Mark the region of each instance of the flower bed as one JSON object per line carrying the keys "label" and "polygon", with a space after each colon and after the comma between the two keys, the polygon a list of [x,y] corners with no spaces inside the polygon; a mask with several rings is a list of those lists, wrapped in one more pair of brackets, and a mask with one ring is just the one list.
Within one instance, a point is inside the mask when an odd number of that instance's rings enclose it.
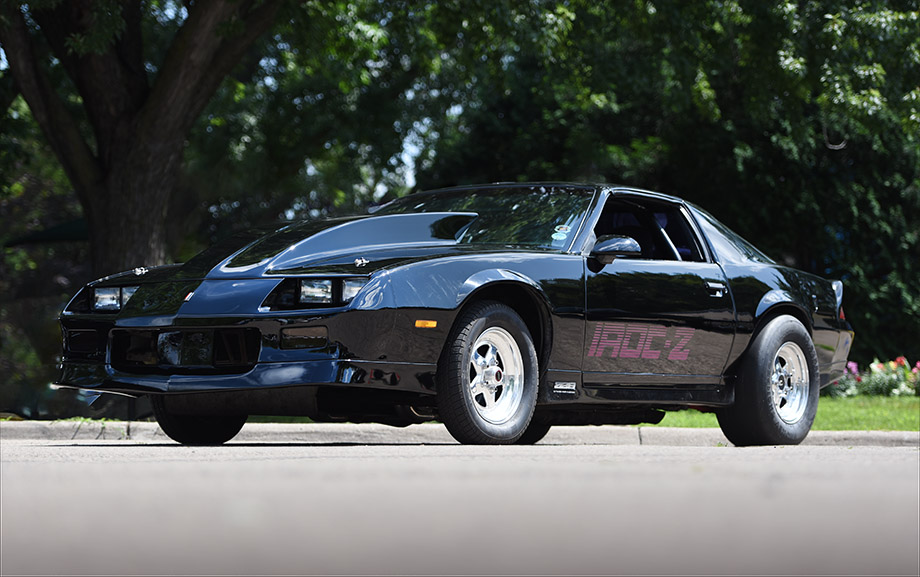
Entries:
{"label": "flower bed", "polygon": [[867,370],[861,370],[855,362],[848,362],[845,376],[821,391],[822,396],[839,397],[850,397],[860,395],[893,396],[905,396],[920,395],[920,360],[912,368],[905,357],[901,356],[894,360],[886,362],[880,362],[876,359],[869,366]]}

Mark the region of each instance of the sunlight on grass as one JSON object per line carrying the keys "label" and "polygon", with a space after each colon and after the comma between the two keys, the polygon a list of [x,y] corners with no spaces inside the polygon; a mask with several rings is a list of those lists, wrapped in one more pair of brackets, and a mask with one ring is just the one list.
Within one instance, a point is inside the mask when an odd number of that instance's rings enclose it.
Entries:
{"label": "sunlight on grass", "polygon": [[[833,398],[822,397],[819,402],[817,415],[812,430],[897,430],[920,431],[920,397],[863,397]],[[658,426],[696,428],[718,428],[718,423],[714,414],[689,410],[669,412]]]}
{"label": "sunlight on grass", "polygon": [[818,430],[897,430],[920,431],[920,397],[888,397],[859,396],[847,398],[820,398],[817,415],[813,429]]}

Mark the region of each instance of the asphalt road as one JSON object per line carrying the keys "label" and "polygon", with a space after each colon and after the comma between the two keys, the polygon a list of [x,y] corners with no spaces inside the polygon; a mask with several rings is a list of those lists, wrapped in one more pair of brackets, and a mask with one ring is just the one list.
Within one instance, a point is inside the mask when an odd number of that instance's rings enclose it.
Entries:
{"label": "asphalt road", "polygon": [[0,435],[0,574],[858,574],[920,574],[920,447],[848,443],[739,449],[700,434],[653,445],[616,442],[624,428],[565,428],[548,436],[545,444],[529,447],[472,447],[453,444],[440,427],[399,429],[346,425],[280,437],[241,436],[238,443],[216,448],[184,448],[155,435],[140,439],[84,438],[24,438],[7,425]]}

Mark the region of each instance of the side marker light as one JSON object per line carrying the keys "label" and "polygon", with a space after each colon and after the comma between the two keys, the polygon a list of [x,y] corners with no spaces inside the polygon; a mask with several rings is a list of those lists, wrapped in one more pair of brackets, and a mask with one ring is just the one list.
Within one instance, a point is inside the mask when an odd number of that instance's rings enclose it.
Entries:
{"label": "side marker light", "polygon": [[431,320],[415,320],[415,328],[437,328],[437,321]]}

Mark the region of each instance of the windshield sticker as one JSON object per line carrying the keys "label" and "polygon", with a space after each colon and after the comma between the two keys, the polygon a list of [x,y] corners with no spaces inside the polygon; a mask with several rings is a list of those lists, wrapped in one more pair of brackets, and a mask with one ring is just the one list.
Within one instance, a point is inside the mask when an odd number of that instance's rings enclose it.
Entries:
{"label": "windshield sticker", "polygon": [[587,357],[658,359],[665,355],[668,360],[676,361],[687,359],[691,350],[687,347],[693,336],[696,329],[685,327],[669,327],[653,324],[607,323],[602,322],[597,324],[587,353]]}
{"label": "windshield sticker", "polygon": [[571,231],[571,227],[570,227],[566,225],[559,225],[554,228],[555,232],[560,233],[567,233]]}
{"label": "windshield sticker", "polygon": [[551,238],[555,240],[564,240],[568,237],[565,233],[561,232],[556,232],[551,235]]}

